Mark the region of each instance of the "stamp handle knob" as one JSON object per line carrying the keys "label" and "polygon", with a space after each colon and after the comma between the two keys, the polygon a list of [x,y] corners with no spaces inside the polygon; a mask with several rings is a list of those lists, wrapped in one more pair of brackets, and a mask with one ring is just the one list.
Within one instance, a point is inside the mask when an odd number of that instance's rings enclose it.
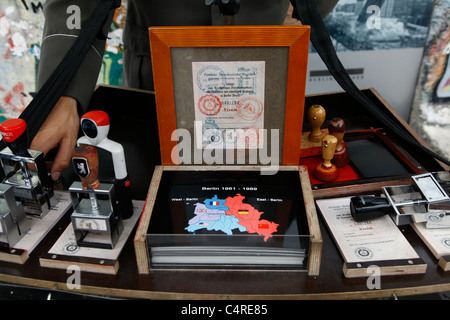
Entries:
{"label": "stamp handle knob", "polygon": [[331,167],[331,161],[334,157],[338,141],[338,140],[335,136],[331,135],[325,135],[322,139],[322,156],[324,160],[323,164],[321,164],[325,167]]}
{"label": "stamp handle knob", "polygon": [[333,118],[328,122],[328,126],[329,134],[333,135],[334,136],[338,139],[338,143],[336,149],[336,151],[342,150],[343,146],[343,139],[345,132],[346,129],[344,120],[340,118]]}
{"label": "stamp handle knob", "polygon": [[337,144],[337,138],[332,135],[325,135],[322,139],[322,154],[323,162],[318,164],[313,172],[314,177],[319,180],[325,182],[331,182],[337,179],[338,175],[338,171],[337,168],[331,161],[334,157]]}
{"label": "stamp handle knob", "polygon": [[81,145],[73,150],[72,155],[72,160],[75,172],[79,175],[84,189],[98,189],[100,184],[98,178],[98,157],[97,150],[94,146],[90,145]]}
{"label": "stamp handle knob", "polygon": [[320,142],[322,137],[321,127],[325,120],[326,115],[326,111],[325,110],[321,105],[312,105],[308,110],[307,114],[308,120],[312,128],[312,129],[309,135],[309,140],[315,142]]}
{"label": "stamp handle knob", "polygon": [[19,118],[15,119],[10,119],[3,121],[0,125],[0,131],[4,141],[14,155],[18,156],[27,157],[31,157],[28,151],[28,132],[26,122],[22,119]]}

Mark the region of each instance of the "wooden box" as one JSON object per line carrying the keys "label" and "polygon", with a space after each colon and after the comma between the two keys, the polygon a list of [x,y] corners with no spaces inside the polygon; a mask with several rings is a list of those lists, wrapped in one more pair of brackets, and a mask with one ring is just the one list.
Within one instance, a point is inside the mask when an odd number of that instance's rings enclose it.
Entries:
{"label": "wooden box", "polygon": [[[319,275],[322,249],[322,239],[307,172],[304,167],[294,166],[282,166],[276,174],[261,176],[257,166],[250,167],[180,166],[156,166],[146,202],[135,238],[135,248],[139,273],[148,273],[152,270],[208,269],[243,270],[277,270],[304,271],[313,276]],[[295,252],[287,257],[296,259],[293,263],[289,261],[276,264],[268,263],[229,262],[225,259],[220,259],[220,264],[209,263],[201,264],[176,262],[171,263],[156,262],[160,257],[154,252],[171,246],[185,248],[214,246],[217,253],[225,256],[228,248],[247,250],[250,247],[255,248],[289,250],[303,250],[299,255]],[[236,230],[226,234],[223,226],[215,227],[220,223],[226,223],[224,219],[215,224],[208,222],[212,229],[204,233],[199,230],[195,236],[184,230],[190,226],[199,227],[190,223],[196,216],[188,213],[189,200],[191,206],[198,203],[203,203],[204,194],[217,196],[216,200],[221,201],[223,194],[229,195],[224,205],[234,202],[226,217],[243,219],[268,208],[262,215],[258,214],[256,220],[248,220],[248,225],[241,220],[240,225],[248,227],[243,233]],[[175,189],[190,189],[187,195],[179,196]],[[275,225],[276,232],[272,235],[269,225]],[[199,192],[200,188],[214,189],[214,191],[203,191]],[[227,259],[238,259],[230,255]],[[250,231],[249,224],[255,227]],[[298,258],[303,261],[297,263]]]}
{"label": "wooden box", "polygon": [[[293,201],[298,204],[294,214],[302,222],[295,240],[307,244],[302,247],[305,254],[302,266],[294,269],[307,271],[310,276],[318,276],[320,268],[322,241],[307,171],[298,165],[303,116],[303,109],[309,39],[309,26],[263,26],[259,27],[178,27],[150,28],[150,32],[162,166],[157,166],[154,172],[143,212],[134,241],[139,273],[148,273],[154,269],[152,249],[155,243],[167,241],[183,246],[202,237],[189,235],[187,229],[189,225],[185,217],[170,220],[167,216],[173,213],[169,206],[176,206],[176,197],[168,196],[171,185],[197,188],[211,179],[214,190],[207,190],[205,197],[212,202],[222,203],[215,185],[233,192],[233,196],[241,196],[242,190],[251,191],[255,185],[273,188],[284,175],[288,174],[294,192]],[[253,233],[244,230],[240,234],[226,235],[221,228],[222,235],[205,235],[206,243],[218,238],[217,243],[223,243],[224,239],[244,239],[257,246],[255,241],[271,243],[287,241],[288,236],[261,232],[261,228],[271,228],[271,222],[262,214]],[[222,261],[214,269],[259,268],[247,264],[230,266]],[[252,204],[261,205],[266,200],[281,198],[266,193]],[[248,209],[237,210],[236,217],[240,214],[245,216],[254,210]],[[168,231],[164,226],[164,219],[172,222]],[[263,264],[263,270],[279,268]],[[219,246],[219,250],[227,250],[227,245]],[[276,223],[282,229],[287,223]],[[197,194],[193,202],[202,197]],[[174,226],[182,220],[182,226]],[[259,198],[255,192],[252,199]],[[191,268],[184,266],[172,269]],[[156,228],[164,231],[154,232]]]}
{"label": "wooden box", "polygon": [[[394,134],[390,128],[386,128],[379,120],[373,117],[355,100],[347,92],[333,92],[307,96],[305,100],[305,114],[310,106],[317,105],[322,105],[326,112],[326,118],[321,128],[324,135],[328,132],[328,121],[336,117],[343,119],[346,129],[343,140],[347,143],[350,159],[350,164],[343,168],[338,168],[339,174],[337,179],[332,182],[323,182],[316,179],[312,173],[316,165],[322,160],[319,148],[308,141],[308,135],[312,127],[304,117],[300,163],[308,167],[314,195],[316,198],[344,196],[355,192],[364,193],[381,193],[382,186],[388,186],[409,184],[411,175],[428,172],[448,170],[448,167],[424,152],[413,148],[403,142]],[[378,106],[380,110],[402,127],[419,142],[424,145],[425,143],[412,129],[381,96],[375,89],[369,88],[361,90],[368,98]]]}

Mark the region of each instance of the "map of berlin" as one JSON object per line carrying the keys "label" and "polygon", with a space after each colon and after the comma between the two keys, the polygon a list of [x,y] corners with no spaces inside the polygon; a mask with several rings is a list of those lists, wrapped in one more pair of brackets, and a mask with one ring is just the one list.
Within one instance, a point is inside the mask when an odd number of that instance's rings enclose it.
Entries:
{"label": "map of berlin", "polygon": [[233,235],[233,230],[237,229],[241,232],[255,233],[259,235],[264,235],[264,241],[267,241],[277,229],[279,225],[271,221],[260,219],[263,213],[257,210],[249,204],[242,202],[246,198],[240,194],[236,194],[236,196],[223,199],[219,199],[216,194],[214,197],[206,199],[203,203],[196,203],[194,212],[195,216],[188,222],[189,226],[184,229],[194,234],[197,230],[204,229],[211,231],[221,231],[228,235]]}

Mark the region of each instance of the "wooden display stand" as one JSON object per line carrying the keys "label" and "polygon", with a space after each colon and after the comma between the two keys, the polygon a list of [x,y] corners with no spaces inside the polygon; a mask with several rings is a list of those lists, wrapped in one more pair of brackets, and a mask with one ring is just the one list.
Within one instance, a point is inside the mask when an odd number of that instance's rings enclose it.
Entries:
{"label": "wooden display stand", "polygon": [[439,266],[445,271],[449,271],[450,269],[450,256],[444,256],[439,259]]}
{"label": "wooden display stand", "polygon": [[448,244],[448,238],[450,231],[446,231],[449,229],[427,229],[424,223],[415,223],[411,226],[428,248],[438,263],[442,270],[446,271],[450,271],[450,250]]}
{"label": "wooden display stand", "polygon": [[124,247],[127,240],[132,233],[141,214],[143,206],[143,201],[134,201],[133,215],[130,219],[124,220],[124,229],[116,245],[113,249],[103,249],[97,248],[81,247],[76,244],[76,240],[73,229],[72,223],[70,223],[49,251],[41,256],[39,260],[42,267],[61,269],[65,270],[71,266],[78,266],[81,271],[109,274],[117,274],[119,267],[119,257]]}
{"label": "wooden display stand", "polygon": [[426,272],[427,266],[423,259],[415,259],[411,260],[404,260],[382,261],[374,261],[369,263],[365,262],[361,263],[344,263],[343,270],[343,274],[348,278],[367,278],[371,273],[371,267],[376,266],[380,271],[380,276],[406,275],[423,274]]}
{"label": "wooden display stand", "polygon": [[55,198],[55,206],[51,208],[46,216],[42,218],[34,217],[26,217],[30,222],[30,229],[14,247],[9,249],[3,248],[0,249],[0,260],[3,261],[19,264],[24,264],[28,259],[31,253],[58,222],[69,210],[71,206],[70,196],[68,194],[56,191],[53,197]]}
{"label": "wooden display stand", "polygon": [[[223,167],[209,166],[193,167],[185,166],[156,166],[154,173],[140,223],[139,224],[134,241],[138,269],[140,274],[147,274],[151,271],[149,265],[150,258],[149,253],[149,245],[147,236],[150,222],[155,204],[157,200],[159,187],[164,173],[172,171],[187,172],[191,171],[198,172],[202,172],[206,175],[221,171],[232,173],[234,172],[257,171],[263,169],[257,166],[247,167],[237,167],[229,166]],[[306,220],[308,227],[309,246],[308,255],[307,271],[309,276],[318,276],[320,271],[322,244],[322,238],[313,196],[307,170],[305,167],[287,166],[283,166],[278,169],[281,171],[291,171],[298,172],[299,182],[300,182],[305,209]]]}
{"label": "wooden display stand", "polygon": [[389,216],[384,216],[376,219],[360,222],[356,222],[351,218],[350,209],[350,197],[343,197],[341,198],[336,198],[317,200],[317,205],[326,224],[335,241],[344,260],[343,273],[345,277],[350,278],[361,277],[365,278],[371,275],[371,268],[376,270],[379,276],[422,274],[426,272],[427,265],[410,244]]}

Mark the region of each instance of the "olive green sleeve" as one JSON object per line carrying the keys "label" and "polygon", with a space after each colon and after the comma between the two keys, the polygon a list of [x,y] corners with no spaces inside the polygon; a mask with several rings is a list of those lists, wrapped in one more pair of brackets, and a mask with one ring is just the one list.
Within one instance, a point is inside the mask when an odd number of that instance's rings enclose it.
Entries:
{"label": "olive green sleeve", "polygon": [[[100,0],[80,0],[76,1],[58,0],[47,0],[44,6],[44,15],[45,19],[38,74],[38,89],[40,89],[56,68],[76,40],[84,23],[88,18]],[[112,9],[102,29],[98,34],[75,76],[66,90],[64,95],[72,97],[76,99],[83,110],[86,110],[96,84],[102,63],[108,31],[115,11]]]}

